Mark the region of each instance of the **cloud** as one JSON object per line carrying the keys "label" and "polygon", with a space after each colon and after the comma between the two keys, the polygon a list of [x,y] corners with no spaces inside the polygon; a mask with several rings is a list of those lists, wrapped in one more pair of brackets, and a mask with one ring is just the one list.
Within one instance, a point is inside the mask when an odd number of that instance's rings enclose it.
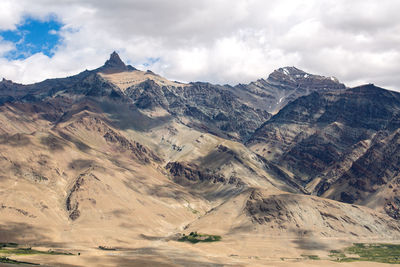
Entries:
{"label": "cloud", "polygon": [[[140,68],[150,69],[168,78],[183,81],[199,80],[225,84],[245,83],[260,78],[264,78],[275,69],[285,65],[296,66],[310,72],[336,77],[351,86],[369,82],[393,89],[400,89],[400,78],[397,74],[400,64],[400,17],[396,14],[400,7],[400,2],[395,0],[349,0],[307,0],[303,1],[291,0],[270,1],[254,0],[233,1],[225,0],[205,0],[201,1],[187,0],[143,0],[125,1],[89,0],[85,1],[71,0],[56,1],[44,0],[31,1],[25,0],[18,1],[4,0],[0,4],[0,30],[14,29],[27,16],[43,20],[49,16],[55,16],[65,25],[56,32],[62,39],[51,57],[38,53],[24,60],[0,60],[0,75],[19,82],[35,82],[46,78],[65,76],[101,66],[113,50],[117,50],[125,61]],[[0,40],[0,57],[13,46]]]}
{"label": "cloud", "polygon": [[15,45],[11,42],[3,40],[3,39],[0,35],[0,57],[4,56],[7,53],[13,50],[14,48],[15,50]]}

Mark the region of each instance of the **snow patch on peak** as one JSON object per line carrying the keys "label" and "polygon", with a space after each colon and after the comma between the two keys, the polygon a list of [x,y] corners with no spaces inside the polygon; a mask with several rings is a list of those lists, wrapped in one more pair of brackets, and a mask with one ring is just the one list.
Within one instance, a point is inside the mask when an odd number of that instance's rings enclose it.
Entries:
{"label": "snow patch on peak", "polygon": [[290,73],[288,69],[287,68],[283,68],[283,70],[284,74],[289,75],[290,75]]}

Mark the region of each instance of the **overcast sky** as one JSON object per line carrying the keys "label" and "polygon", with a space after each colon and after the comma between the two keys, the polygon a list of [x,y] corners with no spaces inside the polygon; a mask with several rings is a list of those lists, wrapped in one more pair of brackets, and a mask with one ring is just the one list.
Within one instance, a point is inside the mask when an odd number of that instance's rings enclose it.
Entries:
{"label": "overcast sky", "polygon": [[[308,72],[336,77],[349,86],[370,83],[400,91],[400,1],[396,0],[224,0],[60,0],[0,0],[0,76],[18,82],[27,83],[39,81],[46,78],[67,76],[102,65],[112,51],[116,50],[124,61],[140,69],[150,69],[170,79],[182,81],[205,81],[224,84],[244,83],[261,78],[265,78],[275,69],[285,66],[295,66]],[[27,21],[45,23],[49,28],[26,27]],[[55,43],[37,44],[42,40],[54,40],[45,34],[58,37]],[[28,35],[44,37],[28,39]],[[22,37],[12,39],[11,34]],[[41,49],[28,49],[34,47]]]}

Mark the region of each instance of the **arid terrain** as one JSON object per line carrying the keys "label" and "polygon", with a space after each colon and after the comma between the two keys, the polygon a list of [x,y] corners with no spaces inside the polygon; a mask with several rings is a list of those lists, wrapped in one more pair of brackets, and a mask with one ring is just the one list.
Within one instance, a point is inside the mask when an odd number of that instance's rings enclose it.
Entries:
{"label": "arid terrain", "polygon": [[[49,266],[387,266],[381,261],[338,261],[333,251],[342,250],[355,244],[400,243],[400,134],[400,94],[371,85],[348,88],[335,78],[310,74],[293,67],[279,68],[265,79],[235,86],[170,81],[150,71],[143,71],[125,65],[115,51],[102,67],[73,76],[27,85],[17,84],[5,79],[0,83],[0,244],[4,244],[0,255],[13,260]],[[183,242],[190,233],[198,239],[199,243]],[[13,254],[15,246],[30,250]]]}

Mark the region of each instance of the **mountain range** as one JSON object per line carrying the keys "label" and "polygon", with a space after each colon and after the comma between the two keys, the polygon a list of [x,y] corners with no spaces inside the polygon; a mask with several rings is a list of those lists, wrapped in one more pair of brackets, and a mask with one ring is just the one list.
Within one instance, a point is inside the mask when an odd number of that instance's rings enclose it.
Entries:
{"label": "mountain range", "polygon": [[[248,84],[220,85],[203,82],[183,83],[169,80],[149,70],[143,71],[125,64],[114,51],[102,67],[65,78],[49,79],[35,84],[23,85],[4,79],[0,83],[0,242],[26,244],[32,247],[70,251],[81,256],[31,256],[28,260],[43,264],[69,266],[136,266],[149,265],[172,266],[262,266],[284,258],[295,258],[308,253],[325,255],[329,251],[357,241],[392,241],[400,238],[400,94],[371,84],[348,88],[336,78],[311,74],[294,67],[279,68],[268,76]],[[222,241],[195,245],[178,242],[179,238],[192,232],[221,235]]]}

